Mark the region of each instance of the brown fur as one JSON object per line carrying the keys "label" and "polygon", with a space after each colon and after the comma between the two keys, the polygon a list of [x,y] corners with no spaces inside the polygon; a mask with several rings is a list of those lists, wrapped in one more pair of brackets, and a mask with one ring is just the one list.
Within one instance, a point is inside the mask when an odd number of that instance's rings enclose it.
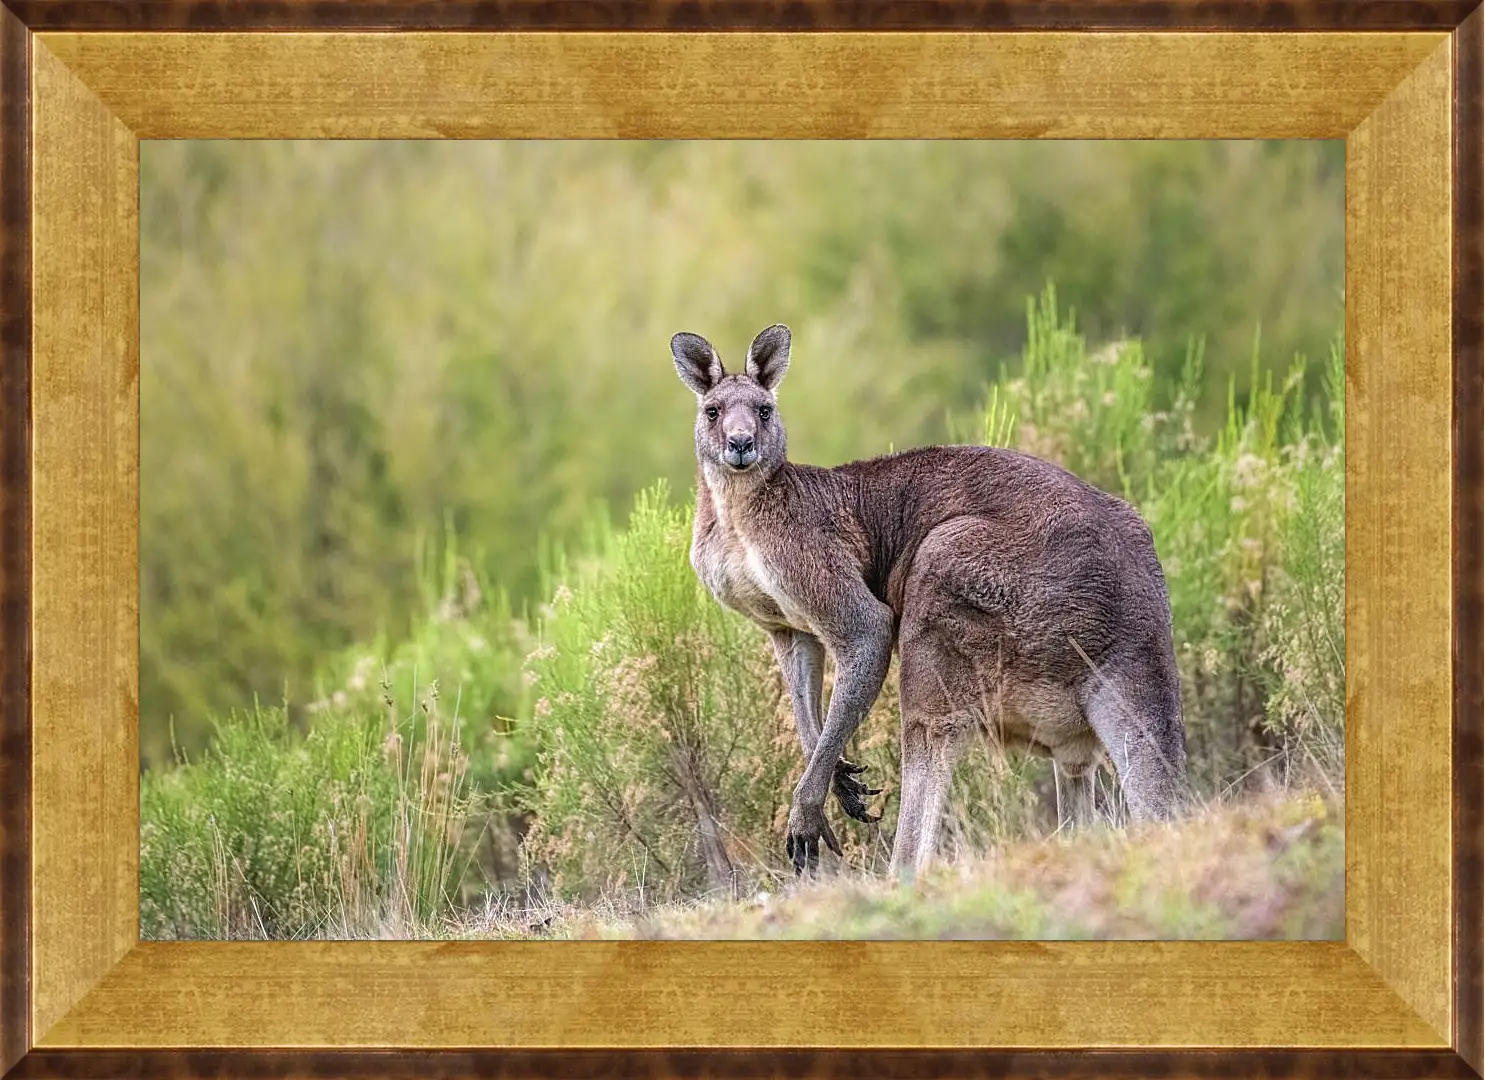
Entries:
{"label": "brown fur", "polygon": [[[1083,825],[1092,815],[1092,772],[1104,751],[1110,753],[1132,817],[1166,817],[1185,789],[1185,741],[1166,590],[1150,531],[1133,507],[1048,462],[1009,450],[967,446],[929,447],[826,469],[790,463],[775,392],[789,362],[790,332],[776,325],[757,335],[742,373],[729,375],[709,342],[681,333],[671,341],[676,370],[699,397],[694,441],[700,470],[691,563],[715,597],[770,632],[792,697],[806,768],[796,788],[788,826],[788,848],[797,868],[815,864],[820,838],[840,853],[822,806],[832,786],[849,815],[869,821],[857,768],[840,759],[847,741],[879,693],[894,647],[900,655],[903,751],[902,800],[892,862],[894,870],[915,871],[930,862],[950,771],[964,739],[974,730],[1054,758],[1065,821]],[[819,715],[824,649],[837,661],[836,686],[824,718]]]}

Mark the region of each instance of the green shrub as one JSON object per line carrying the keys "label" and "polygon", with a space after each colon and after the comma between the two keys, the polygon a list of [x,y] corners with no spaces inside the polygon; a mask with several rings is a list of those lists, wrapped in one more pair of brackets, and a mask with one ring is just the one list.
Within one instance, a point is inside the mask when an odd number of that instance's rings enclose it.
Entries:
{"label": "green shrub", "polygon": [[1326,377],[1330,391],[1329,407],[1316,416],[1310,430],[1300,430],[1284,449],[1284,464],[1292,479],[1292,508],[1280,524],[1278,540],[1281,556],[1260,622],[1267,673],[1266,728],[1281,744],[1285,772],[1298,771],[1308,782],[1340,787],[1344,774],[1345,647],[1344,566],[1344,353],[1338,341],[1332,349]]}
{"label": "green shrub", "polygon": [[627,530],[602,534],[597,559],[571,569],[541,621],[541,643],[527,661],[536,699],[530,722],[541,749],[529,799],[536,821],[525,847],[534,865],[550,869],[555,891],[599,892],[642,887],[658,898],[736,886],[739,876],[756,872],[771,861],[763,845],[781,811],[787,812],[791,767],[800,760],[782,686],[768,639],[749,623],[721,608],[704,590],[689,564],[690,510],[669,506],[663,482],[638,496]]}
{"label": "green shrub", "polygon": [[1169,416],[1151,410],[1153,371],[1138,341],[1116,341],[1091,354],[1076,326],[1073,314],[1059,315],[1055,289],[1048,285],[1039,298],[1027,302],[1027,340],[1016,372],[1003,369],[976,424],[986,429],[987,441],[1015,448],[1057,462],[1093,485],[1118,493],[1126,491],[1130,475],[1146,476],[1153,466],[1155,446],[1154,423]]}
{"label": "green shrub", "polygon": [[418,933],[497,877],[513,875],[520,818],[508,792],[528,780],[534,750],[511,718],[522,709],[521,660],[529,648],[523,620],[513,617],[503,595],[478,581],[471,566],[449,543],[436,563],[423,559],[425,617],[409,638],[393,646],[384,637],[335,657],[321,670],[319,696],[304,707],[307,731],[298,730],[283,706],[230,713],[214,723],[212,740],[198,759],[147,771],[142,777],[141,927],[146,937],[291,937]]}
{"label": "green shrub", "polygon": [[406,637],[394,642],[383,634],[366,645],[347,650],[322,668],[316,680],[318,694],[305,708],[311,718],[326,711],[377,712],[384,706],[383,680],[400,687],[434,681],[456,705],[470,759],[470,779],[473,789],[486,794],[500,791],[521,780],[534,759],[531,745],[514,720],[526,710],[528,694],[522,680],[522,663],[532,644],[526,618],[513,613],[506,593],[478,573],[479,560],[461,555],[455,542],[449,538],[435,558],[420,550],[422,607],[426,613]]}

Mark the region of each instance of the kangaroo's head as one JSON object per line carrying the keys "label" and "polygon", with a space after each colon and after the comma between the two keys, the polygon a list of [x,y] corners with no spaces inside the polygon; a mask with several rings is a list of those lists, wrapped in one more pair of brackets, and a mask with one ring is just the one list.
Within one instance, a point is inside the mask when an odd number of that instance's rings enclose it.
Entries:
{"label": "kangaroo's head", "polygon": [[706,339],[692,333],[677,333],[671,343],[674,364],[681,378],[697,395],[698,410],[695,428],[695,444],[699,463],[712,483],[745,477],[768,477],[782,465],[786,457],[786,433],[777,410],[776,389],[789,366],[790,330],[780,323],[759,332],[749,349],[743,374],[727,374],[716,351]]}

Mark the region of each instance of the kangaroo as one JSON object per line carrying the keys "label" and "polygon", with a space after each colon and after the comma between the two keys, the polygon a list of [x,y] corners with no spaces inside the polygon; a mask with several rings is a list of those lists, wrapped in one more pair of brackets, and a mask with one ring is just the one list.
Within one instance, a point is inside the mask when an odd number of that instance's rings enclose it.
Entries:
{"label": "kangaroo", "polygon": [[[791,331],[781,323],[760,331],[748,350],[743,373],[728,373],[708,340],[680,332],[670,342],[675,369],[698,399],[694,435],[699,477],[690,564],[717,601],[747,617],[770,635],[791,701],[806,766],[793,792],[785,846],[797,874],[817,869],[821,840],[838,856],[842,851],[823,810],[831,790],[849,817],[871,822],[866,800],[874,794],[842,752],[881,690],[895,647],[900,659],[902,798],[889,872],[911,878],[932,863],[938,825],[956,757],[973,732],[1053,759],[1061,824],[1078,828],[1093,820],[1093,770],[1108,753],[1133,820],[1173,816],[1186,793],[1186,743],[1165,581],[1148,526],[1131,506],[1051,463],[1019,452],[981,446],[937,446],[826,468],[790,463],[776,391],[790,364]],[[834,690],[822,719],[822,677],[826,650],[837,664]]]}

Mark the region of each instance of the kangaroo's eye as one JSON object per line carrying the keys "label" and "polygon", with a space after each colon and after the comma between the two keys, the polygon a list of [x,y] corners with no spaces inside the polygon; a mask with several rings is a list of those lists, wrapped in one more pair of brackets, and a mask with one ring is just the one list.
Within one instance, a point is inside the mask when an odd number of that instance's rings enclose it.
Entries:
{"label": "kangaroo's eye", "polygon": [[758,411],[759,419],[763,422],[767,422],[771,417],[773,410],[771,406],[764,405],[760,407]]}
{"label": "kangaroo's eye", "polygon": [[715,406],[707,406],[704,411],[707,418],[711,421],[715,421],[719,415],[719,408]]}

